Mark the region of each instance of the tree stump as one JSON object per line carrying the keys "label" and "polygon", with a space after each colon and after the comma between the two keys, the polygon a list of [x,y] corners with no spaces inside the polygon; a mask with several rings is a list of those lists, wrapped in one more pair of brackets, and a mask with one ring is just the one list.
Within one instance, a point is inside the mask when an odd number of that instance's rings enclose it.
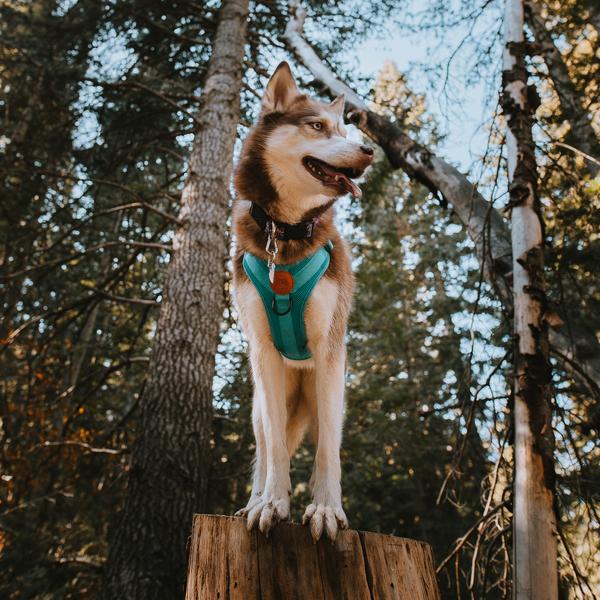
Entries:
{"label": "tree stump", "polygon": [[340,531],[334,544],[324,539],[314,545],[308,527],[287,523],[278,524],[267,539],[259,532],[246,530],[245,519],[213,515],[195,515],[190,548],[186,600],[435,600],[440,600],[431,548],[427,543],[387,535],[350,530]]}

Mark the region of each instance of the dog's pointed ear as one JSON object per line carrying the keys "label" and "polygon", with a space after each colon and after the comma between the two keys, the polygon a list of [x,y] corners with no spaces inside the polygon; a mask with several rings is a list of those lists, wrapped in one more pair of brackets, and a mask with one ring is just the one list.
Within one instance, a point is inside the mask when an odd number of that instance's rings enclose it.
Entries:
{"label": "dog's pointed ear", "polygon": [[301,93],[297,86],[288,63],[283,60],[278,66],[269,80],[262,102],[262,110],[265,112],[281,112],[286,110]]}
{"label": "dog's pointed ear", "polygon": [[342,94],[337,97],[330,103],[330,107],[342,117],[344,113],[345,103],[345,96],[346,95]]}

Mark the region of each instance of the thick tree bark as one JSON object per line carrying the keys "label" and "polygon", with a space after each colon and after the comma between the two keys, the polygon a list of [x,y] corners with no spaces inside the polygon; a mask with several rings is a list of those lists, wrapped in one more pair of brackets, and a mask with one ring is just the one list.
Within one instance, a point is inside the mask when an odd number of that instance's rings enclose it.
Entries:
{"label": "thick tree bark", "polygon": [[199,123],[190,158],[188,177],[182,196],[180,218],[183,224],[177,230],[173,244],[174,251],[168,270],[147,381],[141,403],[141,421],[134,449],[126,503],[114,532],[109,554],[103,591],[105,600],[175,600],[183,597],[186,559],[186,543],[193,513],[202,509],[205,500],[209,465],[214,366],[223,309],[225,265],[228,254],[226,233],[233,150],[240,110],[239,100],[249,0],[223,0],[198,117]]}
{"label": "thick tree bark", "polygon": [[[305,11],[299,2],[295,0],[290,3],[291,18],[283,36],[289,47],[312,74],[334,96],[345,94],[348,117],[360,129],[383,149],[392,165],[405,171],[408,176],[421,182],[434,193],[441,193],[450,204],[465,227],[466,233],[474,243],[487,281],[507,308],[512,309],[512,293],[510,277],[512,266],[511,234],[506,222],[498,211],[478,192],[477,188],[464,174],[427,148],[415,141],[395,122],[370,110],[364,101],[349,87],[338,79],[329,67],[325,65],[302,35]],[[569,324],[568,330],[551,329],[549,333],[552,346],[565,369],[596,393],[600,393],[600,345],[593,331],[585,327],[585,317],[572,308],[567,312],[561,312],[562,319]]]}
{"label": "thick tree bark", "polygon": [[556,521],[554,509],[554,447],[551,400],[551,375],[547,330],[544,313],[546,303],[543,258],[544,252],[542,207],[537,193],[537,172],[532,127],[534,89],[528,88],[525,58],[523,0],[506,0],[504,24],[505,46],[503,62],[503,88],[501,104],[508,123],[507,148],[513,258],[514,331],[515,335],[514,430],[515,472],[513,498],[514,512],[513,523],[514,599],[519,600],[556,600],[558,595]]}
{"label": "thick tree bark", "polygon": [[[539,2],[535,0],[531,0],[528,4],[527,16],[547,67],[551,79],[559,99],[562,116],[570,123],[570,129],[565,140],[571,145],[597,160],[600,159],[600,142],[591,124],[591,116],[580,102],[580,95],[576,89],[560,51],[555,44],[550,31],[546,27],[546,23],[541,13]],[[587,172],[594,178],[600,170],[599,164],[584,158]]]}

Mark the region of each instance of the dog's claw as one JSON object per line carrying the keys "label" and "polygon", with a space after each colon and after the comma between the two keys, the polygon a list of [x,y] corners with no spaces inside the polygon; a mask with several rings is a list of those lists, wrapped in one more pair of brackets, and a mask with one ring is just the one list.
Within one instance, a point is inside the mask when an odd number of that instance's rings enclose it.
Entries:
{"label": "dog's claw", "polygon": [[274,515],[276,520],[277,515],[274,510],[272,503],[269,502],[268,504],[264,506],[260,514],[259,523],[259,530],[268,538],[269,531],[272,525],[274,525],[273,520]]}
{"label": "dog's claw", "polygon": [[346,515],[341,507],[333,507],[326,505],[312,503],[306,509],[302,521],[303,525],[309,524],[312,538],[315,543],[321,538],[324,529],[328,538],[334,543],[339,529],[346,529],[348,526]]}
{"label": "dog's claw", "polygon": [[257,525],[261,533],[268,537],[270,532],[276,524],[280,521],[286,520],[289,516],[289,499],[268,499],[259,499],[255,504],[244,509],[247,520],[247,530],[250,531]]}
{"label": "dog's claw", "polygon": [[316,544],[321,537],[323,530],[323,514],[322,510],[317,509],[310,521],[310,529],[313,540]]}
{"label": "dog's claw", "polygon": [[251,497],[248,502],[246,506],[240,509],[234,513],[234,516],[239,517],[246,517],[251,510],[259,503],[261,499],[260,494]]}
{"label": "dog's claw", "polygon": [[328,508],[325,511],[325,515],[324,524],[327,535],[330,540],[334,541],[337,536],[338,530],[338,524],[333,510]]}
{"label": "dog's claw", "polygon": [[310,504],[306,509],[302,519],[302,524],[305,525],[309,522],[316,511],[318,507],[314,504]]}

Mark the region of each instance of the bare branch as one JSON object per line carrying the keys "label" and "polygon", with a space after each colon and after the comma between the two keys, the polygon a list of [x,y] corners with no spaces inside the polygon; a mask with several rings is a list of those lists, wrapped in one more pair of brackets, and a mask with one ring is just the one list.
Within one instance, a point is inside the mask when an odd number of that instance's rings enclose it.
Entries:
{"label": "bare branch", "polygon": [[283,37],[295,53],[316,78],[329,88],[334,95],[345,95],[347,104],[351,105],[354,110],[368,112],[368,107],[354,90],[338,79],[322,61],[311,46],[305,41],[302,35],[306,11],[298,0],[291,0],[290,5],[290,11],[293,16],[288,22]]}
{"label": "bare branch", "polygon": [[98,557],[78,556],[69,556],[67,557],[61,557],[54,560],[54,563],[64,565],[75,564],[79,566],[89,567],[95,570],[102,570],[105,560]]}
{"label": "bare branch", "polygon": [[154,300],[149,299],[137,298],[126,297],[109,293],[103,290],[92,287],[88,288],[91,289],[103,297],[110,300],[123,303],[135,304],[145,306],[157,307],[161,304]]}
{"label": "bare branch", "polygon": [[339,79],[321,60],[302,36],[304,9],[292,0],[290,7],[293,17],[288,23],[284,36],[293,51],[317,79],[329,89],[332,95],[345,94],[348,117],[357,127],[381,146],[393,166],[402,169],[411,177],[422,183],[433,193],[440,192],[452,206],[467,229],[468,234],[477,247],[479,257],[487,271],[488,279],[497,289],[503,300],[510,304],[510,289],[502,277],[496,277],[497,273],[503,275],[510,271],[511,252],[509,230],[501,215],[483,197],[469,180],[454,167],[436,155],[429,149],[412,139],[398,123],[372,111],[356,93]]}
{"label": "bare branch", "polygon": [[458,539],[454,548],[450,554],[443,559],[436,569],[436,573],[440,573],[454,556],[458,553],[468,540],[473,533],[478,530],[482,523],[488,520],[507,504],[509,500],[506,500],[496,506],[477,520],[471,527],[462,537]]}
{"label": "bare branch", "polygon": [[171,252],[173,250],[172,246],[160,243],[154,242],[124,241],[111,241],[91,246],[85,250],[65,257],[61,257],[17,271],[8,274],[1,279],[5,281],[27,274],[40,269],[54,267],[80,258],[86,255],[101,249],[118,246],[129,246],[137,248],[143,248],[158,249]]}
{"label": "bare branch", "polygon": [[124,449],[98,448],[94,447],[87,443],[75,440],[65,440],[63,441],[46,441],[36,446],[37,447],[46,447],[69,446],[75,446],[80,447],[91,453],[98,454],[102,454],[119,455],[127,451]]}
{"label": "bare branch", "polygon": [[563,147],[570,150],[575,153],[578,154],[597,165],[600,166],[600,161],[592,156],[584,152],[584,151],[573,146],[562,142],[555,142],[555,145]]}

